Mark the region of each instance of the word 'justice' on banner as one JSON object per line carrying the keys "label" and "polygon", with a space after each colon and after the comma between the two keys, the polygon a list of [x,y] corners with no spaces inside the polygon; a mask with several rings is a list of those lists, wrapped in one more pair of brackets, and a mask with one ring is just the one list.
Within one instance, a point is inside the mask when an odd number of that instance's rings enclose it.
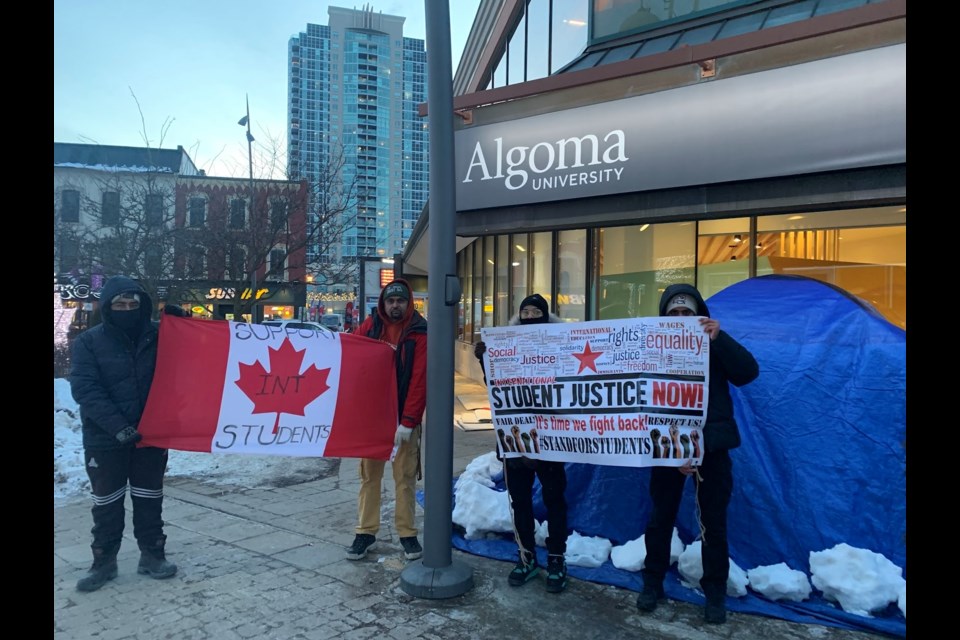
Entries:
{"label": "word 'justice' on banner", "polygon": [[708,400],[710,340],[695,317],[655,317],[571,323],[554,323],[481,329],[481,336],[486,345],[485,360],[491,416],[497,438],[497,447],[502,456],[620,466],[680,466],[690,460],[699,465],[703,458],[702,435]]}

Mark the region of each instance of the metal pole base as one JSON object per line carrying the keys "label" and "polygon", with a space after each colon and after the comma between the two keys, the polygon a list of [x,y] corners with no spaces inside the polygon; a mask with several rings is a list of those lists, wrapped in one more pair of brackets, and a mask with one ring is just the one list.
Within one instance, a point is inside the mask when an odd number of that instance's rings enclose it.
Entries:
{"label": "metal pole base", "polygon": [[437,568],[424,567],[422,559],[409,563],[401,573],[401,589],[411,596],[429,599],[442,599],[454,597],[461,595],[473,588],[473,576],[471,567],[453,560],[449,566]]}

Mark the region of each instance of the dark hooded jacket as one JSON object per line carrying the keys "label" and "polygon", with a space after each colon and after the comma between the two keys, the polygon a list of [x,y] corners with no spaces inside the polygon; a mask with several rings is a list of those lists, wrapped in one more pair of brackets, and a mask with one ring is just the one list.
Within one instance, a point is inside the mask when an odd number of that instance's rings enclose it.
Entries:
{"label": "dark hooded jacket", "polygon": [[397,343],[395,364],[397,373],[399,414],[398,422],[404,426],[412,429],[421,423],[426,403],[427,333],[427,321],[414,309],[412,290],[409,284],[404,279],[395,279],[382,290],[378,301],[377,312],[367,317],[357,330],[357,334],[375,339],[394,343],[386,339],[385,330],[391,321],[385,312],[383,291],[391,284],[400,283],[407,289],[409,303],[406,314],[400,324]]}
{"label": "dark hooded jacket", "polygon": [[[716,338],[710,342],[710,376],[708,406],[704,432],[704,444],[706,451],[729,450],[740,446],[741,440],[737,424],[734,417],[734,410],[729,385],[741,386],[747,384],[759,376],[759,366],[752,354],[729,335],[721,329]],[[667,287],[661,297],[659,304],[659,316],[666,316],[666,307],[669,300],[680,292],[686,294],[697,301],[699,316],[710,317],[708,308],[699,292],[694,286],[687,284],[675,284]]]}
{"label": "dark hooded jacket", "polygon": [[[158,323],[151,321],[153,303],[145,290],[133,280],[125,276],[115,276],[106,281],[100,296],[102,322],[82,332],[75,340],[72,348],[70,381],[72,394],[79,406],[82,425],[83,444],[85,449],[114,449],[132,445],[121,445],[114,436],[126,427],[137,427],[143,412],[155,371],[157,351]],[[117,295],[123,293],[137,293],[140,297],[139,317],[140,325],[135,341],[115,324],[110,302]]]}

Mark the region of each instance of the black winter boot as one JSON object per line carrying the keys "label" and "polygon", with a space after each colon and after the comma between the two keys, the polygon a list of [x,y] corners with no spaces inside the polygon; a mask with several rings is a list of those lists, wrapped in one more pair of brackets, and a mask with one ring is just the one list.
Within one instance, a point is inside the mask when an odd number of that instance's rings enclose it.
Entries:
{"label": "black winter boot", "polygon": [[665,598],[662,584],[645,584],[643,589],[638,596],[636,604],[639,611],[649,613],[653,612],[657,607],[659,601]]}
{"label": "black winter boot", "polygon": [[86,575],[79,580],[76,585],[77,590],[83,592],[91,592],[99,589],[107,582],[116,578],[118,572],[116,560],[117,551],[105,551],[101,549],[93,549],[94,559],[93,563]]}
{"label": "black winter boot", "polygon": [[725,594],[707,594],[706,603],[704,611],[704,621],[711,624],[722,624],[726,622]]}
{"label": "black winter boot", "polygon": [[141,556],[139,561],[137,570],[138,574],[147,575],[156,579],[163,579],[171,577],[176,574],[178,567],[165,559],[165,552],[163,547],[152,549],[141,549]]}

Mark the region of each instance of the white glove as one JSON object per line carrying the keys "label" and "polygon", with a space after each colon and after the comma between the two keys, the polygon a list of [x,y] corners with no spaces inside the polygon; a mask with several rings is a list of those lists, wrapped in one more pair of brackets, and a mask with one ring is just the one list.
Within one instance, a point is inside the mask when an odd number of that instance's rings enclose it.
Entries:
{"label": "white glove", "polygon": [[404,426],[402,424],[398,426],[395,435],[394,445],[398,448],[404,443],[408,442],[412,434],[413,430]]}

